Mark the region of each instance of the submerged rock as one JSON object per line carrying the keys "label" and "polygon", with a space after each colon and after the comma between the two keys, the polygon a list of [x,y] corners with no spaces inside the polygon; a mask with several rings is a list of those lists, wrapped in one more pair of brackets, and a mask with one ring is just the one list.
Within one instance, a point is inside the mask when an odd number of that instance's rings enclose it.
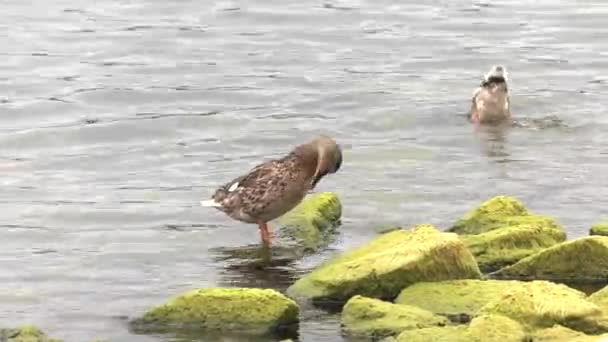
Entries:
{"label": "submerged rock", "polygon": [[585,282],[604,281],[608,280],[608,237],[599,236],[581,238],[556,245],[525,258],[492,274],[492,276],[499,278],[522,279],[538,279],[564,281]]}
{"label": "submerged rock", "polygon": [[341,218],[342,208],[340,201],[336,194],[329,192],[325,192],[309,196],[293,209],[279,219],[281,237],[290,240],[301,249],[306,252],[318,250],[328,244],[329,236],[333,233]]}
{"label": "submerged rock", "polygon": [[397,338],[397,342],[425,342],[429,341],[438,342],[521,342],[526,340],[526,334],[521,325],[514,321],[506,317],[498,315],[482,315],[474,319],[469,326],[462,325],[439,328],[429,328],[414,330],[408,330],[401,333]]}
{"label": "submerged rock", "polygon": [[153,308],[145,313],[142,317],[133,321],[132,328],[139,333],[202,330],[209,330],[244,333],[257,335],[261,335],[293,330],[297,329],[299,308],[295,302],[274,290],[266,289],[242,288],[215,288],[192,290],[174,297],[164,304]]}
{"label": "submerged rock", "polygon": [[608,236],[608,223],[599,223],[591,226],[590,231],[590,235],[597,235],[604,236]]}
{"label": "submerged rock", "polygon": [[0,341],[5,342],[61,342],[60,340],[51,338],[45,335],[41,330],[34,326],[24,326],[14,329],[0,329]]}
{"label": "submerged rock", "polygon": [[400,230],[381,235],[366,245],[345,253],[321,265],[311,273],[300,279],[288,289],[288,293],[295,297],[313,300],[318,303],[326,301],[343,303],[356,294],[374,298],[389,299],[395,298],[402,288],[421,281],[436,281],[452,279],[480,278],[480,273],[476,262],[457,235],[441,232],[429,225],[421,225],[408,230]]}
{"label": "submerged rock", "polygon": [[486,272],[493,271],[516,262],[521,259],[565,240],[566,234],[560,225],[553,218],[531,214],[520,201],[514,198],[506,196],[497,196],[483,203],[455,223],[449,230],[463,235],[464,242],[476,258],[481,269]]}
{"label": "submerged rock", "polygon": [[516,287],[523,283],[518,281],[484,280],[451,280],[439,282],[424,282],[415,284],[404,289],[396,299],[395,303],[400,304],[404,304],[416,306],[433,312],[437,314],[445,315],[455,320],[463,321],[467,321],[479,311],[484,306],[491,301],[500,297],[504,291]]}
{"label": "submerged rock", "polygon": [[533,281],[524,283],[505,291],[496,299],[491,301],[480,310],[481,313],[504,315],[520,323],[529,330],[552,327],[557,323],[573,329],[589,333],[601,333],[607,328],[603,320],[601,309],[596,305],[586,300],[585,294],[564,285],[543,281]]}
{"label": "submerged rock", "polygon": [[444,317],[436,315],[429,311],[421,309],[417,307],[406,305],[399,305],[375,299],[359,296],[354,296],[345,305],[342,312],[342,324],[346,333],[350,335],[370,337],[373,340],[389,336],[396,335],[405,330],[422,328],[436,326],[443,326],[448,324],[448,320]]}

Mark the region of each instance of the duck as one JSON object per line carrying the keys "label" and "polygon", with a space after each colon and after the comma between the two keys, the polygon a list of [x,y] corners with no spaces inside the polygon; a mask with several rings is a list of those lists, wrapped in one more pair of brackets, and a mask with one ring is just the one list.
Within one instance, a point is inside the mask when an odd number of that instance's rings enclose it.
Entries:
{"label": "duck", "polygon": [[507,122],[511,119],[510,104],[510,99],[508,87],[508,74],[506,68],[501,65],[495,65],[487,72],[478,88],[476,88],[473,94],[469,118],[471,122],[477,125],[483,124],[492,125],[496,125]]}
{"label": "duck", "polygon": [[268,222],[280,217],[292,209],[302,201],[307,194],[312,191],[322,178],[329,174],[334,174],[339,170],[342,164],[342,150],[335,140],[325,135],[319,135],[313,139],[294,148],[286,155],[279,159],[268,160],[254,167],[246,173],[217,188],[211,198],[200,202],[201,206],[215,208],[223,212],[233,219],[246,223],[257,224],[262,241],[266,245],[270,245],[273,234],[269,231]]}

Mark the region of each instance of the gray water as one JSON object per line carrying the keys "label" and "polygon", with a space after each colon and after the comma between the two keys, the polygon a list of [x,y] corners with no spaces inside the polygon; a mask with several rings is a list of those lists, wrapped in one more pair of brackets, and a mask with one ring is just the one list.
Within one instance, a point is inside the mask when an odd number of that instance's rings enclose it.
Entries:
{"label": "gray water", "polygon": [[[171,341],[173,337],[133,335],[127,328],[127,319],[181,291],[201,286],[252,286],[285,289],[298,275],[339,251],[359,245],[375,236],[378,226],[430,223],[444,229],[464,212],[495,194],[517,195],[532,211],[554,216],[566,227],[570,238],[586,235],[589,225],[607,217],[608,161],[608,30],[608,5],[603,1],[354,1],[162,1],[158,0],[42,1],[4,0],[0,16],[0,327],[33,322],[53,336],[74,342],[103,337],[115,342]],[[334,136],[344,147],[344,168],[320,182],[319,191],[337,191],[344,205],[343,224],[328,251],[261,271],[233,265],[217,253],[259,243],[258,229],[196,205],[219,186],[262,160],[278,156],[320,132]],[[513,116],[534,124],[501,132],[471,127],[465,116],[474,89],[490,65],[503,63],[510,69]],[[300,330],[302,341],[340,341],[338,317],[305,309]]]}

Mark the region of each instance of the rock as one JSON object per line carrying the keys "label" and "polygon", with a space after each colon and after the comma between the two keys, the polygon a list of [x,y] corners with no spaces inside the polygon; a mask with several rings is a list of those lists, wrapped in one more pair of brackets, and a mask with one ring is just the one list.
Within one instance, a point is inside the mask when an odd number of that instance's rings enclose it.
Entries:
{"label": "rock", "polygon": [[590,235],[597,235],[604,236],[608,236],[608,223],[599,223],[591,226],[590,231]]}
{"label": "rock", "polygon": [[51,338],[45,335],[41,330],[34,326],[24,326],[14,329],[0,329],[0,341],[5,342],[61,342],[60,340]]}
{"label": "rock", "polygon": [[366,245],[347,252],[321,265],[311,273],[300,279],[287,290],[292,297],[312,300],[317,303],[337,302],[342,303],[357,294],[373,298],[392,299],[396,297],[402,288],[421,281],[436,281],[452,279],[480,278],[480,273],[476,262],[457,235],[441,232],[429,225],[421,225],[408,230],[398,230],[379,236]]}
{"label": "rock", "polygon": [[516,281],[488,280],[450,280],[439,282],[426,282],[418,283],[403,289],[394,302],[398,304],[404,304],[416,306],[433,312],[437,314],[445,315],[454,320],[467,322],[484,306],[489,302],[500,297],[505,290],[518,286],[524,282]]}
{"label": "rock", "polygon": [[555,245],[566,240],[566,235],[563,230],[555,228],[553,225],[536,224],[524,224],[526,223],[513,226],[508,226],[476,235],[465,235],[462,237],[465,242],[465,244],[476,258],[481,270],[485,272],[491,272],[514,263],[528,256]]}
{"label": "rock", "polygon": [[480,310],[481,313],[503,315],[517,321],[530,330],[553,327],[557,323],[573,329],[589,333],[602,333],[606,328],[602,318],[602,311],[598,306],[586,300],[585,294],[564,285],[543,281],[533,281],[524,283],[503,292],[499,298],[491,301]]}
{"label": "rock", "polygon": [[595,292],[588,297],[588,300],[593,303],[599,306],[604,312],[608,313],[608,286],[607,286]]}
{"label": "rock", "polygon": [[493,277],[515,279],[539,279],[561,281],[586,282],[604,281],[608,279],[608,237],[600,236],[591,236],[561,243],[525,258],[492,274]]}
{"label": "rock", "polygon": [[293,209],[280,218],[277,222],[281,225],[280,232],[281,237],[289,240],[304,251],[307,252],[315,251],[327,245],[329,241],[329,237],[335,230],[339,223],[342,211],[342,207],[339,199],[336,194],[329,192],[324,192],[309,196]]}
{"label": "rock", "polygon": [[153,308],[145,313],[142,317],[131,322],[132,328],[136,331],[142,333],[149,333],[177,331],[207,330],[245,333],[259,335],[295,330],[298,322],[299,308],[295,302],[276,291],[268,289],[240,288],[212,288],[210,289],[195,289],[176,296],[164,304]]}
{"label": "rock", "polygon": [[596,336],[589,335],[576,331],[566,328],[560,325],[556,325],[550,328],[540,330],[535,333],[533,337],[533,342],[604,342],[608,341],[608,334],[604,334]]}
{"label": "rock", "polygon": [[397,337],[397,342],[425,342],[429,341],[438,342],[520,342],[525,341],[526,335],[520,324],[506,317],[498,315],[482,315],[474,319],[468,327],[464,325],[439,328],[430,328],[404,331]]}
{"label": "rock", "polygon": [[447,325],[449,321],[444,317],[438,316],[429,311],[421,309],[417,307],[406,305],[399,305],[357,295],[351,298],[344,307],[342,313],[342,324],[346,333],[350,335],[368,337],[375,340],[389,336],[396,335],[404,330]]}
{"label": "rock", "polygon": [[497,196],[483,203],[478,207],[467,214],[457,222],[448,230],[460,234],[481,234],[496,229],[524,224],[551,227],[561,230],[563,230],[553,218],[531,214],[522,203],[513,197],[503,196]]}

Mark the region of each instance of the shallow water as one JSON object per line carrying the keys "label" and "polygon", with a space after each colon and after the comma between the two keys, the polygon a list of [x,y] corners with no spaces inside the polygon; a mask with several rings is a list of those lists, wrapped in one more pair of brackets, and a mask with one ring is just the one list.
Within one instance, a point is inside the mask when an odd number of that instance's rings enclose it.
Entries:
{"label": "shallow water", "polygon": [[[605,192],[608,187],[608,109],[603,95],[608,91],[608,6],[602,1],[508,1],[499,3],[461,1],[288,1],[194,1],[124,0],[29,2],[6,0],[0,15],[0,183],[0,325],[9,326],[30,322],[69,342],[103,337],[115,342],[172,341],[173,337],[132,335],[125,320],[183,290],[208,286],[248,286],[285,288],[297,275],[337,252],[370,240],[379,226],[430,223],[445,228],[465,211],[492,195],[505,193],[517,196],[533,211],[554,216],[567,227],[569,238],[585,235],[590,224],[607,217]],[[196,205],[218,186],[265,158],[277,156],[317,133],[332,134],[344,147],[344,165],[339,174],[323,179],[317,190],[337,191],[345,207],[339,236],[327,251],[293,263],[278,264],[265,271],[233,265],[216,252],[256,244],[258,230]],[[502,132],[471,128],[464,116],[481,75],[496,62],[509,67],[514,115],[528,124]],[[300,330],[302,341],[340,341],[337,317],[306,310]]]}

